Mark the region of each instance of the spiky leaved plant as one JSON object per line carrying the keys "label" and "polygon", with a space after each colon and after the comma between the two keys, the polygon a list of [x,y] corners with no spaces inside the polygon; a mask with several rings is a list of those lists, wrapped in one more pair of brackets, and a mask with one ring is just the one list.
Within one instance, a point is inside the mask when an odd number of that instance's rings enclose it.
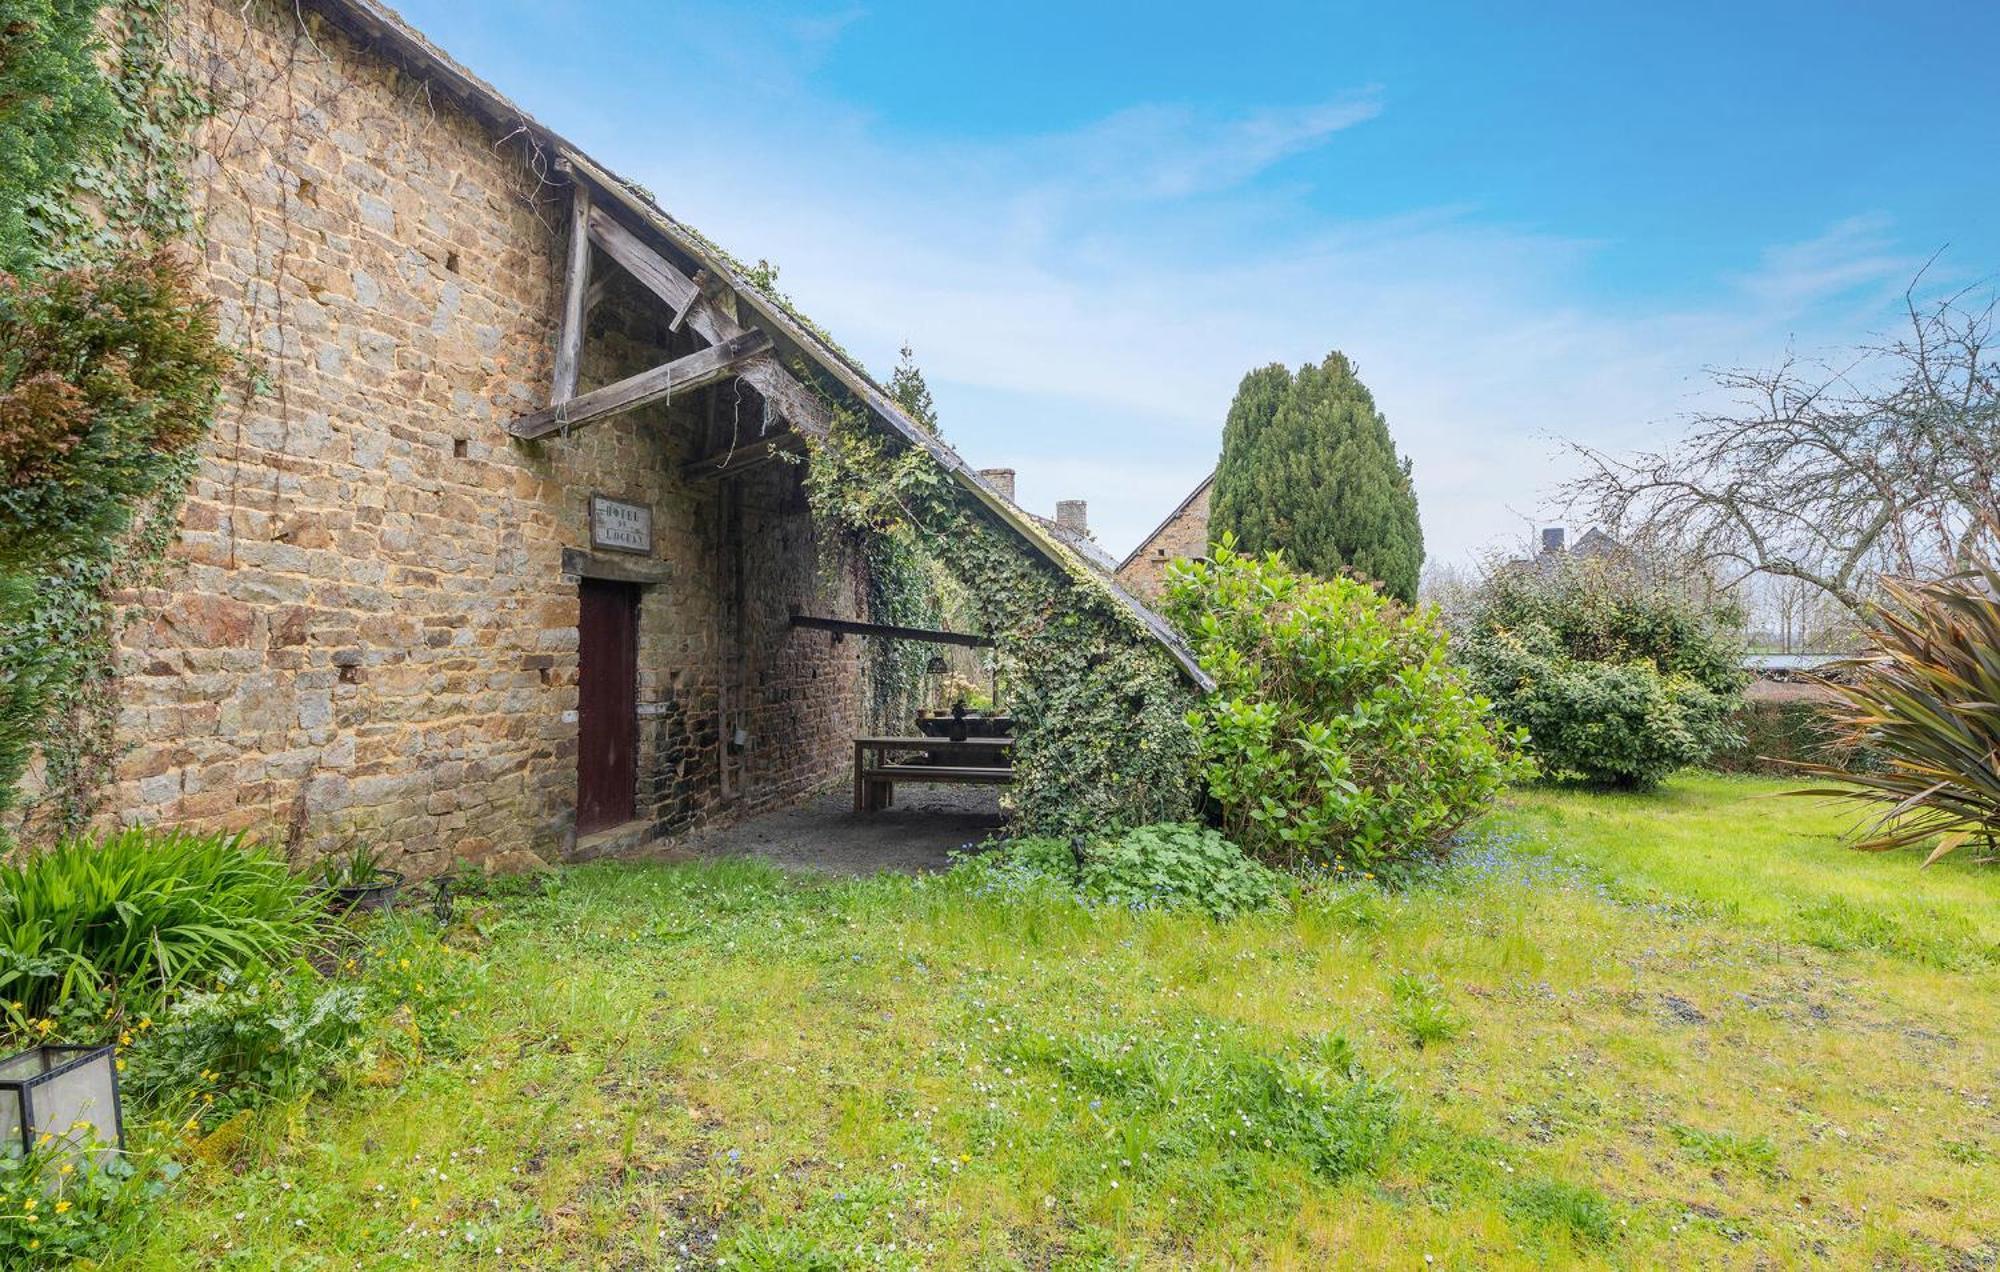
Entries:
{"label": "spiky leaved plant", "polygon": [[1851,742],[1867,747],[1877,762],[1864,771],[1850,772],[1824,764],[1801,766],[1817,776],[1838,779],[1840,785],[1797,792],[1865,803],[1878,811],[1855,846],[1871,852],[1910,847],[1938,837],[1926,866],[1977,839],[1991,851],[2000,834],[2000,572],[1990,568],[1921,586],[1885,581],[1888,600],[1868,627],[1869,650],[1839,665],[1844,678],[1826,681],[1839,700],[1831,707],[1832,720]]}

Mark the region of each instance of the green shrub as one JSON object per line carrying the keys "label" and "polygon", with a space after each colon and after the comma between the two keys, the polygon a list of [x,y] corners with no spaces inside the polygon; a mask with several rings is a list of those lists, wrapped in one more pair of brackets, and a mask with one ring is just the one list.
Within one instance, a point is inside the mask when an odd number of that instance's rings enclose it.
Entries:
{"label": "green shrub", "polygon": [[322,912],[303,881],[239,836],[157,832],[134,828],[97,840],[68,840],[43,853],[0,867],[0,1000],[12,1000],[17,1014],[48,1017],[74,1008],[118,1004],[132,1011],[156,1010],[175,990],[228,969],[289,962],[315,934]]}
{"label": "green shrub", "polygon": [[1548,772],[1624,789],[1647,789],[1678,768],[1698,764],[1736,740],[1729,721],[1740,705],[1744,677],[1734,611],[1690,598],[1617,561],[1574,557],[1550,569],[1506,569],[1487,581],[1472,605],[1462,649],[1476,684],[1509,724],[1525,730],[1532,754]]}
{"label": "green shrub", "polygon": [[960,867],[989,881],[1048,883],[1073,890],[1083,900],[1135,909],[1200,909],[1221,920],[1268,907],[1276,901],[1282,889],[1279,878],[1213,829],[1186,823],[1161,823],[1091,840],[1035,837],[1005,841]]}
{"label": "green shrub", "polygon": [[1209,795],[1219,805],[1224,830],[1253,853],[1295,867],[1340,863],[1369,867],[1438,850],[1509,781],[1529,774],[1508,731],[1494,727],[1489,707],[1448,659],[1445,634],[1430,610],[1408,611],[1355,578],[1316,579],[1292,569],[1276,553],[1260,558],[1239,554],[1226,539],[1204,560],[1175,562],[1169,569],[1165,608],[1219,688],[1192,716]]}
{"label": "green shrub", "polygon": [[182,1098],[190,1102],[189,1127],[214,1125],[235,1111],[303,1095],[321,1088],[356,1051],[363,1034],[365,992],[359,985],[329,982],[306,966],[282,972],[259,969],[247,972],[224,971],[217,989],[187,992],[127,1050],[123,1087],[136,1100],[159,1108]]}
{"label": "green shrub", "polygon": [[1847,682],[1828,682],[1838,699],[1829,712],[1851,745],[1867,747],[1874,762],[1862,772],[1815,765],[1810,771],[1840,781],[1836,786],[1803,792],[1863,803],[1880,814],[1857,847],[1877,851],[1916,846],[1937,838],[1926,865],[1967,844],[1979,843],[1990,860],[2000,839],[2000,621],[2000,570],[1988,568],[1971,576],[1916,587],[1885,581],[1889,602],[1868,626],[1868,650],[1846,664]]}

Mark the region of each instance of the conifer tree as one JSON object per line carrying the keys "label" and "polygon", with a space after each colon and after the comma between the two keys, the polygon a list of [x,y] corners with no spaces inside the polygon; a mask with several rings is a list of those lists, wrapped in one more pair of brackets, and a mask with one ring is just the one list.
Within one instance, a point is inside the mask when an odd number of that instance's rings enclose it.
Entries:
{"label": "conifer tree", "polygon": [[911,419],[933,434],[938,432],[938,414],[931,394],[921,371],[915,361],[912,348],[906,341],[901,347],[898,362],[887,385],[888,393],[904,410]]}
{"label": "conifer tree", "polygon": [[1388,594],[1413,603],[1423,558],[1423,542],[1409,460],[1398,456],[1384,417],[1346,356],[1334,351],[1319,366],[1304,365],[1295,376],[1278,363],[1251,371],[1242,381],[1225,424],[1222,453],[1211,503],[1210,534],[1233,533],[1242,552],[1282,549],[1295,567],[1325,577],[1347,569],[1377,581]]}

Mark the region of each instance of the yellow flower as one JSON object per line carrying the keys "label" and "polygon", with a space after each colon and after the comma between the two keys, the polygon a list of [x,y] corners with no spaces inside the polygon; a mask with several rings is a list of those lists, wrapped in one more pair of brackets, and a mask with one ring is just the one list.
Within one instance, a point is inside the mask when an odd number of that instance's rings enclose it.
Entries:
{"label": "yellow flower", "polygon": [[53,1141],[54,1137],[52,1133],[44,1132],[40,1137],[38,1141],[39,1145],[45,1146]]}
{"label": "yellow flower", "polygon": [[116,1060],[116,1067],[118,1071],[123,1072],[127,1066],[127,1062],[121,1058]]}
{"label": "yellow flower", "polygon": [[411,966],[410,960],[407,957],[399,959],[399,968],[402,970],[408,970]]}
{"label": "yellow flower", "polygon": [[58,1175],[67,1175],[73,1173],[74,1169],[73,1165],[69,1163],[65,1163],[59,1168]]}
{"label": "yellow flower", "polygon": [[142,1031],[149,1029],[152,1023],[150,1016],[144,1016],[139,1022],[139,1029]]}
{"label": "yellow flower", "polygon": [[134,1035],[128,1030],[120,1032],[119,1040],[120,1046],[128,1046],[132,1043]]}
{"label": "yellow flower", "polygon": [[23,1202],[25,1211],[32,1214],[37,1209],[38,1201],[34,1198],[28,1198]]}
{"label": "yellow flower", "polygon": [[59,1200],[55,1205],[54,1209],[57,1214],[66,1213],[71,1207],[71,1203],[66,1200]]}

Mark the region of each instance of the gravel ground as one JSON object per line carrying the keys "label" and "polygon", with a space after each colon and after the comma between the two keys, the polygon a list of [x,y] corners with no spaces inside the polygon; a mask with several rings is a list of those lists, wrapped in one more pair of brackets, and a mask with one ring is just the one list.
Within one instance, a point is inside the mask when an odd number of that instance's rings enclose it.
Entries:
{"label": "gravel ground", "polygon": [[984,840],[1004,823],[998,788],[982,786],[898,786],[895,806],[880,813],[854,814],[851,787],[844,784],[793,807],[696,836],[687,847],[707,856],[755,855],[789,868],[809,869],[837,875],[866,875],[886,870],[914,873],[947,869],[949,853]]}

